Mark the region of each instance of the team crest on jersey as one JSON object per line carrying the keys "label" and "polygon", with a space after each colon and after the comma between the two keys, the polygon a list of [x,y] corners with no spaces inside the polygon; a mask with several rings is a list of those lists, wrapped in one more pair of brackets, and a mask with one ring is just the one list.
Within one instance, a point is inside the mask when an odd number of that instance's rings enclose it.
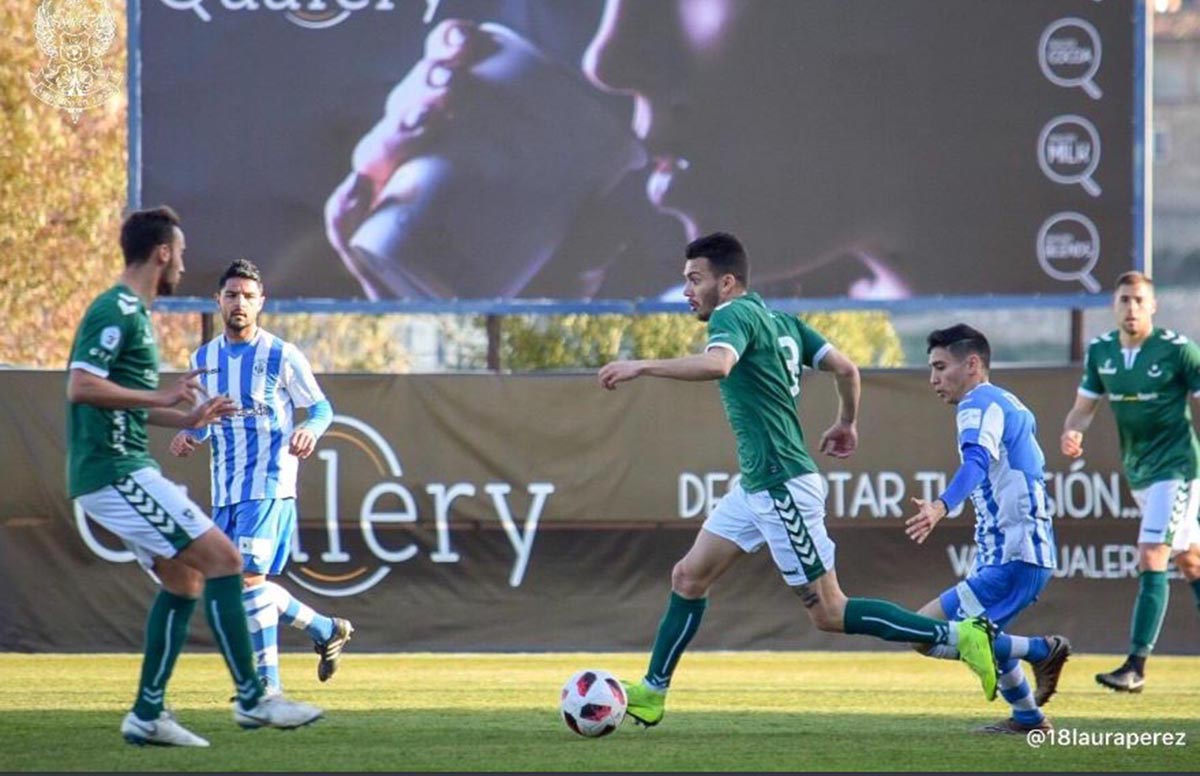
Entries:
{"label": "team crest on jersey", "polygon": [[1106,375],[1111,375],[1116,374],[1117,368],[1113,365],[1112,358],[1105,360],[1104,364],[1098,368],[1098,373]]}
{"label": "team crest on jersey", "polygon": [[1161,369],[1157,363],[1155,363],[1147,370],[1147,375],[1152,378],[1156,378],[1161,377],[1163,373]]}
{"label": "team crest on jersey", "polygon": [[267,364],[266,360],[257,360],[253,363],[252,370],[253,374],[257,376],[261,376],[265,374],[267,369]]}

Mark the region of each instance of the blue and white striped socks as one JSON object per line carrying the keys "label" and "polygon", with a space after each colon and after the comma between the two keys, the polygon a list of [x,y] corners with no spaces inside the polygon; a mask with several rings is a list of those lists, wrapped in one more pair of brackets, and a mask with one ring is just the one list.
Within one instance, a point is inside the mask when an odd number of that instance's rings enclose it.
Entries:
{"label": "blue and white striped socks", "polygon": [[[1020,663],[1019,657],[1036,663],[1049,655],[1049,643],[1044,637],[1022,637],[1001,633],[995,638],[994,649],[997,661],[1001,665],[998,685],[1002,695],[1012,708],[1014,719],[1023,724],[1032,725],[1039,723],[1045,717],[1036,704]],[[955,646],[945,645],[934,645],[924,653],[928,656],[940,659],[958,660],[960,654]]]}
{"label": "blue and white striped socks", "polygon": [[1013,709],[1013,717],[1016,721],[1026,725],[1035,725],[1043,720],[1044,716],[1034,701],[1031,689],[1025,677],[1019,659],[1010,658],[1000,664],[1000,675],[998,679],[998,685],[1004,698]]}
{"label": "blue and white striped socks", "polygon": [[1011,658],[1023,658],[1033,663],[1043,660],[1049,655],[1050,648],[1048,640],[1043,637],[1030,637],[1012,636],[1005,633],[1001,633],[995,638],[994,651],[998,662],[1002,663]]}
{"label": "blue and white striped socks", "polygon": [[311,608],[292,596],[286,589],[276,583],[268,581],[263,585],[270,590],[277,609],[279,622],[294,628],[305,630],[315,643],[324,643],[334,635],[334,624],[332,618],[317,613]]}
{"label": "blue and white striped socks", "polygon": [[269,688],[282,689],[279,666],[278,637],[279,614],[272,591],[268,587],[269,583],[264,583],[243,590],[242,598],[247,617],[251,641],[255,655],[258,676]]}

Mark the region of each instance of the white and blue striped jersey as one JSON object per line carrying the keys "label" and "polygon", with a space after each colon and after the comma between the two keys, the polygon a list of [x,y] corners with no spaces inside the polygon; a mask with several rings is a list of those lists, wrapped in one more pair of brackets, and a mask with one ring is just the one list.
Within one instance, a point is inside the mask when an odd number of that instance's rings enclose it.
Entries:
{"label": "white and blue striped jersey", "polygon": [[976,568],[1020,561],[1047,568],[1054,568],[1056,564],[1054,532],[1045,492],[1044,477],[1045,457],[1036,439],[1036,418],[1015,395],[986,381],[968,392],[957,406],[958,447],[961,458],[965,444],[976,444],[987,451],[989,463],[986,478],[970,494],[976,513]]}
{"label": "white and blue striped jersey", "polygon": [[241,407],[239,412],[209,427],[212,448],[211,487],[213,507],[220,507],[251,500],[295,498],[298,459],[287,451],[294,426],[294,409],[310,407],[326,399],[307,360],[296,347],[259,328],[255,337],[247,343],[229,343],[222,334],[199,348],[191,357],[191,368],[208,370],[197,377],[209,396],[227,395]]}

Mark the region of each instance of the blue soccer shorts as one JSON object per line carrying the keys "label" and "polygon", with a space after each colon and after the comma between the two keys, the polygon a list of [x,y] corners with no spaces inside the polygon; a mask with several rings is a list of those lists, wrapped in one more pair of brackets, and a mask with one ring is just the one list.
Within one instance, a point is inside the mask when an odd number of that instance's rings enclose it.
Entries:
{"label": "blue soccer shorts", "polygon": [[960,620],[984,614],[1002,629],[1023,610],[1034,603],[1052,576],[1054,570],[1019,561],[1014,561],[1005,564],[980,568],[958,584],[942,593],[939,597],[943,611],[949,620]]}
{"label": "blue soccer shorts", "polygon": [[297,520],[295,498],[245,501],[216,508],[212,520],[235,544],[243,558],[244,573],[278,575],[282,572],[288,560]]}

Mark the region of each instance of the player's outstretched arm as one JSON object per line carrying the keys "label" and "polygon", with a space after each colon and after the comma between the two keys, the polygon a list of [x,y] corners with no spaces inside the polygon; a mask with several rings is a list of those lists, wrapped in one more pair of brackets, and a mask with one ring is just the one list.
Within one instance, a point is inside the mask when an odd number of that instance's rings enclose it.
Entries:
{"label": "player's outstretched arm", "polygon": [[144,409],[172,407],[183,402],[194,403],[202,389],[194,377],[202,370],[193,370],[186,373],[166,389],[148,390],[126,388],[106,378],[75,367],[68,372],[67,397],[71,403],[87,404],[104,409]]}
{"label": "player's outstretched arm", "polygon": [[701,354],[670,359],[629,361],[618,361],[607,364],[599,371],[598,377],[601,387],[612,391],[619,383],[629,381],[641,376],[653,376],[686,381],[702,381],[722,379],[728,376],[738,359],[734,351],[724,347],[713,347]]}
{"label": "player's outstretched arm", "polygon": [[164,427],[184,429],[202,429],[224,417],[234,414],[239,409],[232,399],[226,396],[218,396],[209,399],[189,410],[183,410],[172,408],[155,408],[149,410],[147,419],[150,424]]}
{"label": "player's outstretched arm", "polygon": [[1084,432],[1088,429],[1093,421],[1099,405],[1099,400],[1079,393],[1072,408],[1068,413],[1064,422],[1064,427],[1060,440],[1060,446],[1062,454],[1071,458],[1080,457],[1083,453],[1082,441]]}
{"label": "player's outstretched arm", "polygon": [[939,521],[961,504],[986,478],[990,459],[986,449],[978,444],[968,442],[961,445],[962,463],[941,495],[931,500],[911,499],[918,508],[918,513],[906,521],[906,534],[917,543],[923,543],[932,532]]}
{"label": "player's outstretched arm", "polygon": [[856,422],[861,394],[861,377],[857,366],[853,361],[836,349],[832,348],[827,351],[818,364],[820,370],[833,373],[839,400],[838,417],[830,428],[822,436],[819,449],[825,454],[837,458],[847,458],[856,450],[858,441]]}

